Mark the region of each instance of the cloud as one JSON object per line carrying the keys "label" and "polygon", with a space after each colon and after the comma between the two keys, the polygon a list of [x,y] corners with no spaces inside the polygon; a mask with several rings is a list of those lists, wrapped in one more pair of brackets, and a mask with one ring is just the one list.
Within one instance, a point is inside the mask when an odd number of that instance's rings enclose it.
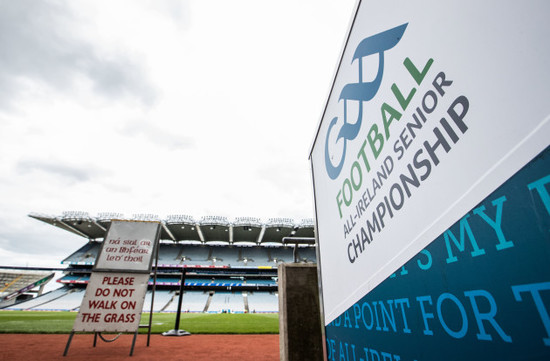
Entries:
{"label": "cloud", "polygon": [[16,171],[21,174],[25,174],[35,172],[41,172],[61,178],[70,183],[77,183],[90,181],[96,176],[101,173],[101,171],[89,165],[79,165],[77,166],[51,160],[26,159],[18,161],[16,165]]}
{"label": "cloud", "polygon": [[[86,240],[80,237],[76,237],[70,233],[45,224],[40,224],[35,220],[28,217],[14,217],[9,214],[2,213],[0,219],[0,250],[13,253],[26,254],[27,256],[36,255],[49,256],[54,254],[56,263],[60,261],[69,254],[81,245]],[[49,236],[56,237],[57,241],[50,243],[44,242],[44,238]],[[12,262],[6,262],[7,255],[2,254],[1,258],[5,261],[0,264],[5,265]]]}
{"label": "cloud", "polygon": [[156,145],[173,150],[179,150],[195,148],[195,142],[193,138],[186,136],[180,135],[178,131],[174,129],[168,130],[153,124],[149,121],[143,120],[133,120],[125,125],[126,126],[120,128],[120,132],[125,135],[133,137],[137,136],[141,136]]}
{"label": "cloud", "polygon": [[16,1],[0,0],[0,81],[0,106],[10,108],[15,98],[24,91],[24,87],[29,81],[42,83],[58,91],[69,93],[73,90],[78,79],[83,77],[90,82],[92,90],[105,98],[114,99],[125,97],[136,98],[145,105],[150,105],[155,101],[156,93],[153,87],[144,76],[144,72],[136,62],[122,54],[107,54],[102,52],[88,40],[78,37],[76,31],[70,31],[77,26],[76,20],[69,10],[69,6],[64,2],[20,0]]}
{"label": "cloud", "polygon": [[172,19],[176,23],[180,26],[187,28],[190,20],[189,17],[190,10],[189,3],[184,1],[176,0],[149,0],[145,2],[150,6],[151,10],[158,12],[167,17]]}

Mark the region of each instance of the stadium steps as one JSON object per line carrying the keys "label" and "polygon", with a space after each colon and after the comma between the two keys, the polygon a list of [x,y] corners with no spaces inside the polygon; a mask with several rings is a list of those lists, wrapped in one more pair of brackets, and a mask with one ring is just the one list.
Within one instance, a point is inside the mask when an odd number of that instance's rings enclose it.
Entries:
{"label": "stadium steps", "polygon": [[174,294],[166,304],[161,308],[160,312],[164,312],[167,307],[168,309],[168,307],[174,300],[178,295],[177,296],[177,292],[174,292]]}
{"label": "stadium steps", "polygon": [[180,247],[180,250],[175,260],[178,260],[179,262],[179,264],[181,264],[185,261],[182,260],[184,251],[184,247],[182,247],[184,246]]}
{"label": "stadium steps", "polygon": [[69,291],[57,297],[53,298],[41,303],[39,303],[31,307],[26,309],[27,310],[28,310],[42,306],[51,302],[53,302],[60,299],[73,292],[75,292],[75,290],[69,290]]}
{"label": "stadium steps", "polygon": [[209,307],[212,300],[212,298],[214,294],[214,292],[211,292],[208,297],[207,301],[203,310],[203,312],[207,312]]}
{"label": "stadium steps", "polygon": [[[2,293],[6,291],[7,289],[18,281],[23,277],[23,275],[19,275],[8,283],[8,282],[5,283],[5,287],[0,290],[0,293]],[[2,281],[4,281],[3,279]]]}
{"label": "stadium steps", "polygon": [[[37,303],[32,305],[22,309],[26,310],[29,310],[34,309],[49,303],[60,299],[78,290],[75,289],[69,290],[66,293],[61,287],[60,289],[54,290],[47,293],[43,295],[35,298],[31,300],[27,300],[21,303],[24,307],[24,302],[30,303],[30,301],[34,301]],[[48,294],[53,294],[58,292],[59,296],[55,295],[55,297],[51,298],[47,298]],[[39,297],[44,297],[44,302],[40,302],[40,298]]]}
{"label": "stadium steps", "polygon": [[248,292],[242,292],[244,303],[244,305],[245,313],[249,313],[249,309],[248,296]]}

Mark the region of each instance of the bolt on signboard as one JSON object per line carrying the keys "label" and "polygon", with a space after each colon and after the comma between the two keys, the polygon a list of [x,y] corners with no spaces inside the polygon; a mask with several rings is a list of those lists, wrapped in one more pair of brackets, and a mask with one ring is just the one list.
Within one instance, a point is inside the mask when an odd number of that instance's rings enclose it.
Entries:
{"label": "bolt on signboard", "polygon": [[[103,339],[101,332],[135,333],[130,354],[132,356],[138,330],[140,326],[141,314],[154,258],[157,253],[160,226],[160,222],[128,221],[112,221],[95,264],[65,351],[66,356],[72,338],[75,332],[95,332],[95,337],[99,336]],[[151,328],[151,317],[148,326],[148,346]]]}
{"label": "bolt on signboard", "polygon": [[[550,293],[549,190],[550,100],[550,47],[545,46],[550,30],[546,15],[550,10],[550,3],[541,1],[510,1],[504,7],[497,1],[474,2],[454,1],[359,1],[310,155],[314,187],[319,268],[328,360],[411,358],[419,360],[463,358],[523,358],[550,357],[550,321],[547,315]],[[511,317],[519,306],[531,307],[519,320]],[[521,320],[533,320],[522,331]]]}

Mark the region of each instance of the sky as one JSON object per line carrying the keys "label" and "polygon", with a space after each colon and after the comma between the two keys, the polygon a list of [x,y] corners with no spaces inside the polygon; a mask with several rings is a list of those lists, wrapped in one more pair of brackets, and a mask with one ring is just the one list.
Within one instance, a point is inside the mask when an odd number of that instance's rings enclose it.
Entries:
{"label": "sky", "polygon": [[94,216],[101,212],[118,212],[128,217],[144,213],[157,215],[162,219],[171,214],[187,214],[198,220],[203,216],[254,217],[264,220],[275,217],[314,218],[314,210],[309,153],[324,108],[355,6],[355,0],[201,1],[152,0],[105,1],[91,0],[62,1],[0,0],[0,266],[60,267],[60,261],[86,243],[86,239],[28,217],[30,212],[59,216],[65,211],[84,211]]}

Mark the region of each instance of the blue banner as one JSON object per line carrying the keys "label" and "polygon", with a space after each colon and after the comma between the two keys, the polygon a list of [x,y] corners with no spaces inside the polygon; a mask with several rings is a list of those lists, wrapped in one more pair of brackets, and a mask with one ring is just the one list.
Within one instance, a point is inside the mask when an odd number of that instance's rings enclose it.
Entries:
{"label": "blue banner", "polygon": [[464,360],[550,360],[550,194],[550,147],[543,152],[449,228],[429,245],[378,286],[326,326],[327,357],[333,361]]}

